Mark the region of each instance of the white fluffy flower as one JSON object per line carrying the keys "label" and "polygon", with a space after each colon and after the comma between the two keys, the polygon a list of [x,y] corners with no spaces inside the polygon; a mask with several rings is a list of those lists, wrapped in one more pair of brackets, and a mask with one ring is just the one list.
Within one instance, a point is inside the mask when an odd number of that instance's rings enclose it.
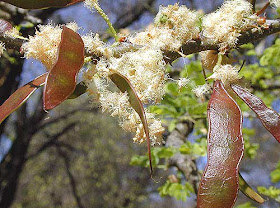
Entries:
{"label": "white fluffy flower", "polygon": [[214,73],[209,77],[207,78],[210,79],[223,81],[221,82],[226,86],[227,86],[239,80],[240,78],[240,77],[238,73],[239,69],[235,66],[234,66],[227,64],[225,65],[216,65],[213,70]]}
{"label": "white fluffy flower", "polygon": [[166,7],[161,6],[158,13],[155,18],[155,26],[150,28],[146,31],[138,34],[130,39],[130,41],[136,44],[145,45],[149,45],[150,47],[159,48],[163,50],[171,50],[175,51],[179,50],[180,46],[184,43],[190,40],[199,36],[199,28],[197,27],[197,23],[199,19],[198,13],[190,10],[185,6],[180,6],[177,4],[173,5],[170,5]]}
{"label": "white fluffy flower", "polygon": [[203,84],[205,85],[200,85],[196,87],[192,90],[194,92],[197,97],[202,98],[203,98],[204,95],[210,92],[211,88],[209,85],[210,84]]}
{"label": "white fluffy flower", "polygon": [[203,31],[202,40],[207,43],[215,44],[218,43],[220,47],[220,51],[222,52],[229,47],[235,47],[241,32],[255,25],[255,20],[253,12],[251,3],[245,0],[227,0],[218,10],[205,16],[202,22]]}
{"label": "white fluffy flower", "polygon": [[280,7],[280,0],[269,0],[271,5],[278,7]]}
{"label": "white fluffy flower", "polygon": [[[40,30],[36,31],[35,36],[31,36],[29,37],[29,41],[23,44],[22,47],[25,53],[25,57],[28,58],[33,58],[38,60],[42,62],[46,67],[49,71],[52,68],[56,61],[57,57],[58,49],[61,39],[62,27],[60,26],[54,26],[50,24],[46,25],[38,25],[39,29]],[[79,28],[78,27],[76,23],[70,23],[65,26],[75,31]]]}

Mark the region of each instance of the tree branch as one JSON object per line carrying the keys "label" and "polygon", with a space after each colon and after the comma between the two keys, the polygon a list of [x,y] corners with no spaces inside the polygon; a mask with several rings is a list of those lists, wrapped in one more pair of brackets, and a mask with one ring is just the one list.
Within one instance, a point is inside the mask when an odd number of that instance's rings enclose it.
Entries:
{"label": "tree branch", "polygon": [[62,130],[62,131],[52,136],[47,136],[50,137],[51,137],[51,139],[45,143],[34,153],[28,156],[27,156],[26,160],[32,159],[33,158],[37,156],[47,149],[48,148],[53,145],[55,145],[57,140],[68,131],[73,128],[76,124],[77,123],[72,123],[68,125]]}
{"label": "tree branch", "polygon": [[280,89],[280,85],[273,85],[269,86],[266,88],[264,88],[258,85],[251,85],[251,87],[255,90],[261,91],[265,91],[270,90],[268,91],[275,90],[279,90]]}
{"label": "tree branch", "polygon": [[[267,27],[251,28],[244,32],[240,35],[236,45],[236,47],[252,42],[257,41],[275,33],[280,32],[280,19],[275,19],[277,20],[268,20],[266,21]],[[218,44],[206,44],[202,42],[200,38],[196,40],[191,40],[184,44],[182,46],[180,50],[183,54],[187,55],[207,50],[218,50]],[[173,51],[164,51],[164,54],[168,62],[171,62],[182,56],[177,52]]]}
{"label": "tree branch", "polygon": [[52,119],[45,122],[37,128],[39,129],[37,130],[40,130],[50,125],[58,122],[64,119],[66,119],[74,114],[78,112],[88,112],[95,113],[99,110],[96,108],[91,109],[87,108],[83,109],[78,108],[76,109],[75,109],[62,115]]}
{"label": "tree branch", "polygon": [[[275,19],[277,20],[267,20],[266,22],[266,26],[262,27],[258,27],[251,28],[246,31],[241,33],[237,42],[236,47],[245,44],[259,40],[264,38],[270,35],[275,33],[280,32],[280,19]],[[179,50],[181,52],[187,55],[207,50],[218,50],[219,47],[218,44],[207,44],[203,42],[202,42],[200,38],[197,39],[188,41],[187,43],[183,44]],[[6,44],[6,48],[18,49],[18,48],[22,42],[23,44],[23,40],[15,39],[15,43],[13,46],[12,41],[12,40],[8,38],[7,39],[2,37],[0,40],[2,41]],[[167,62],[171,62],[175,60],[181,56],[178,52],[174,51],[163,51]],[[120,53],[116,53],[117,56]]]}
{"label": "tree branch", "polygon": [[[176,166],[184,175],[187,181],[191,184],[192,184],[196,194],[197,194],[200,177],[200,175],[197,169],[196,162],[196,160],[190,155],[186,155],[178,153],[172,157],[169,161],[169,165],[172,166]],[[179,123],[176,126],[175,130],[171,132],[171,133],[167,138],[166,142],[166,146],[168,146],[178,148],[183,144],[184,144],[187,137],[193,130],[193,126],[194,124],[190,121],[183,121]]]}
{"label": "tree branch", "polygon": [[66,153],[62,151],[62,150],[57,144],[56,147],[58,153],[62,158],[64,162],[66,170],[66,172],[70,180],[71,188],[72,188],[72,192],[77,204],[78,208],[84,208],[83,204],[82,203],[81,199],[77,191],[77,185],[74,177],[70,170],[70,164],[69,159]]}

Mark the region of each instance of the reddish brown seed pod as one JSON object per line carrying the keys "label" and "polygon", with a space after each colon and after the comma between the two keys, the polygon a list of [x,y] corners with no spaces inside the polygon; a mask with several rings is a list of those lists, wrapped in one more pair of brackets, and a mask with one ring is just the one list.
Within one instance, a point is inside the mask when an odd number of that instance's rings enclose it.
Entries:
{"label": "reddish brown seed pod", "polygon": [[234,205],[238,192],[238,171],[240,162],[243,155],[244,148],[242,134],[242,118],[240,109],[234,100],[230,96],[225,89],[221,81],[216,81],[214,87],[212,95],[208,105],[208,121],[209,125],[208,136],[208,150],[207,148],[208,158],[207,164],[199,188],[197,202],[197,208],[230,208]]}
{"label": "reddish brown seed pod", "polygon": [[280,115],[275,111],[267,107],[263,101],[259,98],[243,88],[241,86],[237,85],[231,85],[231,87],[236,94],[255,112],[258,117],[265,128],[273,135],[276,140],[280,143]]}

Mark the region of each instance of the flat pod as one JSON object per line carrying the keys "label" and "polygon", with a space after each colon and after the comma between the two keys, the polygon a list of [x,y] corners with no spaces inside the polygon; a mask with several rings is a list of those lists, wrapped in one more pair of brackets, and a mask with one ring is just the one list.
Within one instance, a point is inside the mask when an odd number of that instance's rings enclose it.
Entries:
{"label": "flat pod", "polygon": [[219,81],[216,81],[212,95],[208,105],[208,150],[208,161],[199,187],[197,203],[198,203],[198,208],[230,208],[234,205],[238,192],[238,171],[240,162],[243,155],[244,148],[242,134],[242,119],[241,112],[237,104],[229,95],[224,88],[223,84]]}
{"label": "flat pod", "polygon": [[231,87],[236,94],[254,111],[262,123],[265,128],[273,135],[278,142],[280,142],[280,118],[279,114],[275,111],[267,107],[262,100],[248,91],[242,88],[241,86],[237,85],[231,85]]}
{"label": "flat pod", "polygon": [[15,91],[0,107],[0,124],[12,113],[22,105],[31,95],[37,89],[44,84],[47,76],[47,73],[44,74],[36,78],[32,81],[26,84],[20,88]]}
{"label": "flat pod", "polygon": [[61,35],[61,39],[57,61],[52,69],[50,70],[45,87],[43,97],[43,101],[44,109],[47,110],[54,108],[68,98],[74,91],[76,87],[76,78],[77,74],[83,65],[84,61],[84,44],[79,34],[70,29],[66,27],[64,27]]}
{"label": "flat pod", "polygon": [[151,155],[150,144],[149,131],[146,117],[143,105],[137,94],[129,80],[124,76],[118,73],[112,73],[114,74],[110,75],[110,78],[115,85],[119,88],[122,93],[127,92],[129,99],[129,101],[132,107],[138,114],[140,118],[143,125],[146,136],[148,151],[150,166],[150,170],[152,175],[152,168]]}
{"label": "flat pod", "polygon": [[1,1],[12,4],[14,6],[26,9],[39,9],[51,7],[62,7],[77,3],[82,1],[84,0],[1,0]]}

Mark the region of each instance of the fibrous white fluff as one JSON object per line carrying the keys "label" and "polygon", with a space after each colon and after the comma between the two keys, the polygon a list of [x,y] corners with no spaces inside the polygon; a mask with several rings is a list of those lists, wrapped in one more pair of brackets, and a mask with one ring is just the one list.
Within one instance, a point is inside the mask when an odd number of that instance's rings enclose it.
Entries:
{"label": "fibrous white fluff", "polygon": [[179,78],[179,80],[176,80],[176,82],[180,90],[183,86],[184,88],[190,81],[190,79],[188,78]]}
{"label": "fibrous white fluff", "polygon": [[[58,48],[61,40],[62,26],[55,26],[51,24],[46,24],[48,25],[38,25],[39,29],[40,30],[36,31],[35,36],[31,36],[29,37],[29,41],[23,44],[22,48],[25,53],[25,57],[28,58],[33,58],[38,60],[42,62],[49,71],[55,64],[57,58]],[[77,32],[78,28],[78,27],[76,23],[70,23],[65,26]]]}
{"label": "fibrous white fluff", "polygon": [[82,36],[82,37],[86,51],[92,55],[95,55],[99,57],[104,53],[105,47],[105,43],[101,40],[100,39],[98,34],[89,33],[88,35]]}
{"label": "fibrous white fluff", "polygon": [[[84,75],[85,82],[88,87],[88,93],[93,96],[93,101],[99,102],[103,111],[110,112],[112,116],[118,116],[121,127],[128,131],[135,133],[133,141],[141,143],[145,141],[145,135],[143,126],[139,116],[130,104],[126,93],[111,92],[108,85],[109,75],[115,72],[119,73],[126,77],[129,80],[142,103],[158,103],[161,99],[164,93],[163,86],[164,88],[165,77],[164,73],[165,69],[165,63],[163,60],[163,56],[161,51],[156,49],[152,49],[148,47],[143,47],[134,52],[125,52],[117,58],[110,55],[106,56],[106,58],[101,58],[96,65],[90,67]],[[153,114],[146,112],[147,121],[150,134],[151,144],[159,144],[162,140],[162,134],[164,130],[160,121],[155,118]],[[104,51],[108,51],[108,54],[111,54],[109,45]]]}
{"label": "fibrous white fluff", "polygon": [[135,52],[128,52],[124,54],[119,58],[111,58],[111,70],[120,72],[123,75],[128,78],[136,91],[141,101],[145,104],[152,102],[155,103],[159,103],[164,93],[163,89],[165,81],[165,63],[163,60],[163,56],[161,51],[148,48],[143,48]]}
{"label": "fibrous white fluff", "polygon": [[211,88],[209,85],[210,84],[203,84],[205,85],[200,85],[196,87],[192,90],[194,92],[197,97],[202,98],[203,98],[204,95],[210,92]]}
{"label": "fibrous white fluff", "polygon": [[240,78],[239,74],[238,73],[239,69],[235,66],[234,66],[227,64],[225,65],[216,65],[213,70],[214,73],[210,76],[209,75],[208,79],[218,80],[222,81],[222,83],[226,86],[227,86],[239,80]]}
{"label": "fibrous white fluff", "polygon": [[97,8],[95,7],[99,5],[99,4],[98,0],[85,0],[84,3],[85,7],[90,8],[88,9],[92,9]]}
{"label": "fibrous white fluff", "polygon": [[170,5],[166,7],[161,6],[157,15],[156,15],[154,23],[155,23],[154,27],[148,29],[147,31],[139,33],[134,37],[131,38],[130,41],[136,44],[145,45],[149,45],[154,47],[158,47],[163,50],[171,50],[175,51],[179,50],[180,46],[187,41],[198,37],[199,33],[199,29],[197,26],[197,24],[199,17],[198,13],[190,10],[185,6],[180,6],[177,4],[173,5]]}
{"label": "fibrous white fluff", "polygon": [[280,0],[269,0],[271,5],[278,7],[280,7]]}
{"label": "fibrous white fluff", "polygon": [[13,28],[4,32],[4,37],[9,37],[13,39],[17,38],[17,36],[18,38],[20,34],[18,30],[14,27]]}
{"label": "fibrous white fluff", "polygon": [[241,32],[256,25],[256,18],[254,16],[251,3],[245,0],[226,0],[220,8],[213,13],[211,13],[205,16],[202,21],[202,26],[203,30],[202,37],[202,41],[206,43],[213,44],[217,44],[218,42],[220,49],[220,53],[227,49],[227,47],[235,47]]}

